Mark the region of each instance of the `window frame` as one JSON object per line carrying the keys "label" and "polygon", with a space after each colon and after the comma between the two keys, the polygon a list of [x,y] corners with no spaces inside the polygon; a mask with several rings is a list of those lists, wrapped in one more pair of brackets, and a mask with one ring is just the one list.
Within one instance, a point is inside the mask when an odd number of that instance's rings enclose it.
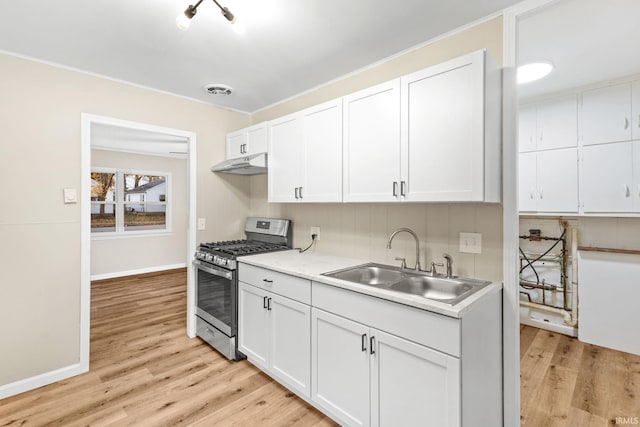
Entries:
{"label": "window frame", "polygon": [[[111,231],[91,232],[91,240],[102,240],[141,237],[164,236],[172,234],[172,205],[173,201],[172,192],[172,176],[171,172],[161,171],[150,171],[137,169],[117,168],[91,167],[90,173],[115,173],[116,185],[114,198],[116,202],[96,201],[90,200],[91,206],[102,204],[113,204],[115,211],[115,230]],[[130,174],[156,176],[160,176],[165,177],[166,188],[165,189],[165,202],[157,201],[127,201],[125,195],[125,176]],[[141,230],[133,230],[127,231],[124,222],[125,220],[124,215],[127,204],[161,205],[165,206],[165,229]]]}

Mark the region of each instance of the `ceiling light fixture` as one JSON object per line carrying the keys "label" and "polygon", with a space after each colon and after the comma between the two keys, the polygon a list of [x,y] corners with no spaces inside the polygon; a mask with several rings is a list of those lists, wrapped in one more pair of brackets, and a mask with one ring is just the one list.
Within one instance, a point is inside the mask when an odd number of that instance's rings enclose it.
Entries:
{"label": "ceiling light fixture", "polygon": [[[190,5],[185,9],[184,13],[179,14],[176,19],[176,24],[179,29],[186,31],[189,27],[191,23],[191,19],[196,15],[197,9],[204,0],[200,0],[194,5]],[[232,12],[226,7],[221,6],[216,0],[212,0],[220,9],[223,16],[232,24],[234,24],[236,20]]]}
{"label": "ceiling light fixture", "polygon": [[550,74],[554,67],[552,63],[548,62],[535,62],[533,63],[525,64],[518,67],[517,72],[517,80],[518,84],[522,84],[531,82],[539,80],[545,77]]}

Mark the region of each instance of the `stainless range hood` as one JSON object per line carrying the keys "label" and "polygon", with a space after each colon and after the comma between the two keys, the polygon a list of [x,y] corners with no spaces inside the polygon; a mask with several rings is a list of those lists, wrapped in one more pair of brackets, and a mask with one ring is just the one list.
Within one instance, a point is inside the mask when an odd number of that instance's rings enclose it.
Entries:
{"label": "stainless range hood", "polygon": [[260,153],[243,157],[227,160],[216,165],[211,168],[211,172],[218,172],[245,175],[255,175],[267,173],[267,153]]}

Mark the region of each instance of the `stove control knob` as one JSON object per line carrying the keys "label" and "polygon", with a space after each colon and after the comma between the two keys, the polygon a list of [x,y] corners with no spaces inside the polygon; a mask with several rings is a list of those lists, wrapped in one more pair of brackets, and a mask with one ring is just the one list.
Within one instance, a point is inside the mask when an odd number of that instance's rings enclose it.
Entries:
{"label": "stove control knob", "polygon": [[210,254],[206,254],[206,259],[207,261],[211,261],[212,259],[212,255]]}

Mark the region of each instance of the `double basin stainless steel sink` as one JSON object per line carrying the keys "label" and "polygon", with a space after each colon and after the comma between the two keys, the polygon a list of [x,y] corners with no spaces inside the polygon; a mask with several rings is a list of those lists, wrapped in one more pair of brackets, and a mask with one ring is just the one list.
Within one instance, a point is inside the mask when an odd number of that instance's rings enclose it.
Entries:
{"label": "double basin stainless steel sink", "polygon": [[321,275],[351,282],[408,294],[421,296],[425,298],[449,304],[454,305],[491,283],[492,282],[467,278],[455,277],[448,278],[437,274],[432,276],[429,272],[417,271],[373,263],[361,265],[327,273]]}

